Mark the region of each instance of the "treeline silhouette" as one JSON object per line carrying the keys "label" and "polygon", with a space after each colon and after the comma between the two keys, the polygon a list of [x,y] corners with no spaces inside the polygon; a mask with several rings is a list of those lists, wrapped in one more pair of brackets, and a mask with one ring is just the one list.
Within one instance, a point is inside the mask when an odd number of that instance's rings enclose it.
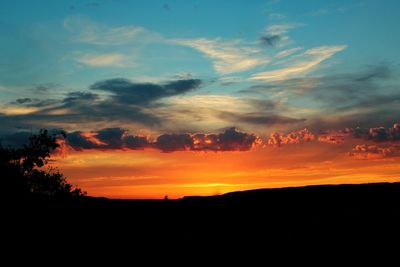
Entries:
{"label": "treeline silhouette", "polygon": [[5,147],[0,144],[0,167],[2,191],[2,196],[7,198],[20,200],[32,197],[52,197],[63,198],[84,196],[85,194],[82,190],[73,186],[67,182],[66,177],[55,168],[46,166],[49,162],[50,155],[60,146],[57,142],[57,135],[65,137],[65,133],[61,132],[57,134],[51,134],[46,130],[42,129],[38,134],[34,134],[30,136],[27,144],[23,144],[20,148],[10,147]]}

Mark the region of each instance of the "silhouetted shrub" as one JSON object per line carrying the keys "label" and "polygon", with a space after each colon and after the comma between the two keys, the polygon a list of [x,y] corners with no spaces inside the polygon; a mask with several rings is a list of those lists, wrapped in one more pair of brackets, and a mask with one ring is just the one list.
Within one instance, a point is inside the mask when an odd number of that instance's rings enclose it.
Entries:
{"label": "silhouetted shrub", "polygon": [[[39,133],[30,137],[28,143],[19,148],[5,148],[0,143],[0,167],[2,190],[2,194],[5,195],[18,197],[22,195],[29,195],[33,194],[62,197],[67,197],[82,196],[86,194],[78,188],[75,188],[66,181],[66,177],[55,168],[45,166],[48,162],[51,155],[59,146],[57,142],[57,135],[50,135],[47,130],[40,130]],[[65,138],[65,135],[62,131],[59,136]]]}

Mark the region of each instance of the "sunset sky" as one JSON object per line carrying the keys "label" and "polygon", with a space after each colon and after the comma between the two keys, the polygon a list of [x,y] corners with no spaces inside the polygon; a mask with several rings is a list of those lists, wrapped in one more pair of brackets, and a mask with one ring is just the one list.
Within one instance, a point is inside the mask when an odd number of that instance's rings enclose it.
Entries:
{"label": "sunset sky", "polygon": [[152,1],[144,0],[44,1],[0,0],[0,138],[2,146],[18,146],[24,143],[29,135],[43,128],[56,132],[62,130],[67,133],[51,164],[57,166],[72,184],[79,186],[90,195],[121,198],[176,198],[188,195],[211,195],[247,189],[325,184],[400,181],[400,66],[399,1],[391,0],[303,0],[244,0]]}

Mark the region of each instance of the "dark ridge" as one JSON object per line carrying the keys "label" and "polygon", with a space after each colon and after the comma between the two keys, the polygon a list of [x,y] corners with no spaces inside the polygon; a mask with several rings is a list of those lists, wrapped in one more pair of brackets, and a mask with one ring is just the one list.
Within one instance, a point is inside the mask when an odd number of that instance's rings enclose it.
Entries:
{"label": "dark ridge", "polygon": [[304,250],[308,253],[339,251],[353,253],[355,248],[367,250],[398,248],[400,237],[400,183],[374,183],[358,185],[330,185],[275,189],[261,189],[230,193],[218,196],[200,197],[186,197],[175,200],[126,200],[88,197],[74,198],[67,200],[63,197],[58,199],[47,196],[31,196],[27,199],[11,203],[3,200],[3,233],[9,233],[11,238],[2,240],[25,245],[32,249],[38,240],[46,240],[47,244],[61,244],[65,238],[76,238],[81,241],[74,243],[74,251],[86,251],[88,246],[92,249],[117,249],[131,254],[134,246],[147,249],[151,252],[169,250],[179,253],[215,253],[221,256],[223,250],[235,255],[249,250],[259,256],[266,252],[269,256],[273,251],[286,253]]}

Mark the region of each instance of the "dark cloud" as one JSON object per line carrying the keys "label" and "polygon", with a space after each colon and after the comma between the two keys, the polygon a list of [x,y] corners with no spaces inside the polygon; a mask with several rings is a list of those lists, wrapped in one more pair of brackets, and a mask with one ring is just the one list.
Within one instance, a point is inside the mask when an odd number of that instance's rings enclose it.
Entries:
{"label": "dark cloud", "polygon": [[[20,130],[22,131],[18,131],[10,133],[0,134],[0,145],[4,147],[9,147],[18,148],[23,147],[23,146],[28,144],[29,139],[35,131]],[[60,134],[64,132],[60,129],[52,129],[48,131],[50,135],[58,136],[62,136]]]}
{"label": "dark cloud", "polygon": [[46,107],[56,104],[60,104],[61,102],[60,100],[50,99],[41,100],[37,98],[19,98],[9,104],[23,105],[21,106],[31,107],[35,107],[39,108]]}
{"label": "dark cloud", "polygon": [[142,149],[149,146],[149,142],[146,137],[133,135],[129,135],[127,130],[119,128],[105,128],[98,131],[94,131],[86,132],[78,131],[67,133],[66,141],[69,146],[76,150],[95,149],[105,150],[114,149]]}
{"label": "dark cloud", "polygon": [[[341,104],[345,105],[353,102],[353,100],[358,100],[364,94],[368,98],[371,94],[376,95],[377,92],[382,91],[382,87],[386,88],[387,84],[381,82],[390,80],[393,76],[392,64],[382,64],[374,66],[370,66],[363,70],[357,72],[341,74],[332,74],[321,77],[314,77],[292,78],[264,84],[259,84],[240,90],[239,93],[247,93],[268,94],[279,91],[285,90],[296,94],[296,97],[309,97],[322,102],[332,104]],[[346,101],[343,103],[337,103],[341,100]]]}
{"label": "dark cloud", "polygon": [[343,131],[349,133],[355,138],[360,138],[376,142],[391,142],[400,141],[400,124],[396,123],[391,127],[387,128],[383,127],[375,127],[367,129],[359,128],[361,127],[353,128],[348,128]]}
{"label": "dark cloud", "polygon": [[43,83],[45,84],[41,84],[35,85],[32,89],[32,91],[36,93],[42,94],[54,91],[63,86],[59,85],[61,84],[51,83]]}
{"label": "dark cloud", "polygon": [[274,46],[281,40],[281,36],[277,35],[265,35],[261,37],[260,36],[260,40],[259,38],[261,44],[267,46]]}
{"label": "dark cloud", "polygon": [[188,134],[163,134],[158,137],[155,146],[159,149],[164,152],[169,152],[187,150],[192,150],[193,145],[193,141],[192,137]]}
{"label": "dark cloud", "polygon": [[250,113],[239,113],[225,112],[221,112],[220,117],[224,119],[229,121],[248,124],[261,125],[269,125],[290,124],[297,123],[307,121],[303,118],[294,118],[273,114],[265,114],[264,112]]}
{"label": "dark cloud", "polygon": [[142,149],[146,148],[150,146],[150,143],[146,136],[138,136],[128,135],[126,136],[125,136],[123,141],[125,148],[136,150],[138,149]]}
{"label": "dark cloud", "polygon": [[114,94],[113,98],[120,103],[125,103],[139,105],[146,105],[162,98],[169,97],[186,93],[200,87],[202,81],[198,79],[192,79],[172,81],[164,84],[142,83],[134,83],[126,79],[118,78],[97,82],[90,87],[93,90],[101,90],[110,92]]}
{"label": "dark cloud", "polygon": [[189,133],[175,134],[163,134],[158,136],[155,141],[150,141],[147,137],[134,135],[130,135],[126,130],[119,128],[107,128],[98,131],[84,132],[79,131],[73,132],[67,134],[67,144],[75,150],[97,149],[101,150],[116,149],[132,149],[132,150],[148,148],[154,148],[163,152],[186,151],[244,151],[249,150],[258,142],[258,138],[254,134],[250,134],[238,131],[236,128],[227,128],[224,132],[217,134],[204,134],[200,133],[194,134]]}
{"label": "dark cloud", "polygon": [[16,100],[15,102],[19,104],[32,103],[30,102],[34,101],[33,99],[29,98],[19,98],[21,99],[16,99]]}
{"label": "dark cloud", "polygon": [[268,111],[272,111],[276,109],[278,107],[278,103],[274,101],[267,99],[252,99],[254,98],[248,99],[244,98],[243,101],[247,102],[249,105],[257,110],[264,111],[264,112]]}
{"label": "dark cloud", "polygon": [[392,78],[389,66],[380,66],[371,67],[362,72],[349,74],[334,75],[314,80],[314,87],[308,90],[314,100],[320,102],[324,107],[339,111],[347,111],[360,108],[373,109],[386,104],[390,103],[399,99],[399,95],[389,83],[387,82]]}
{"label": "dark cloud", "polygon": [[98,99],[98,95],[96,94],[85,92],[81,92],[77,91],[79,92],[72,92],[68,93],[66,97],[63,100],[64,103],[68,104],[72,104],[78,102],[90,102],[95,100]]}
{"label": "dark cloud", "polygon": [[328,129],[350,127],[354,125],[359,125],[363,127],[370,127],[379,122],[386,126],[390,123],[397,119],[397,115],[400,111],[400,94],[398,90],[398,82],[395,73],[395,65],[387,63],[383,63],[364,68],[359,71],[339,74],[330,74],[320,77],[311,77],[295,78],[261,84],[257,84],[239,91],[239,93],[257,95],[260,97],[268,97],[272,94],[284,92],[287,99],[286,104],[289,105],[293,103],[297,106],[301,103],[307,103],[304,107],[309,108],[308,103],[311,103],[313,108],[320,111],[320,115],[316,114],[312,118],[308,118],[309,123],[308,126],[315,128],[325,127]]}
{"label": "dark cloud", "polygon": [[359,77],[356,77],[355,80],[359,82],[363,82],[376,79],[386,79],[391,77],[392,73],[392,71],[389,66],[385,65],[377,65],[379,66],[370,67],[370,69],[369,70],[365,72],[360,74]]}
{"label": "dark cloud", "polygon": [[316,140],[318,142],[334,144],[342,144],[351,139],[361,139],[364,141],[371,141],[377,143],[383,143],[387,144],[396,143],[400,143],[400,125],[396,123],[391,127],[387,128],[383,127],[363,128],[359,127],[351,128],[347,128],[340,130],[336,130],[320,131],[317,135],[306,128],[299,131],[292,131],[286,134],[276,132],[272,132],[266,143],[269,145],[278,146],[289,144],[297,144]]}
{"label": "dark cloud", "polygon": [[268,95],[273,92],[282,91],[283,89],[296,94],[302,94],[310,91],[310,84],[316,84],[321,81],[321,77],[308,77],[306,78],[292,78],[284,80],[277,82],[272,82],[253,85],[247,88],[242,89],[238,91],[238,93],[247,94],[251,94]]}
{"label": "dark cloud", "polygon": [[348,105],[344,105],[336,109],[339,111],[348,111],[357,108],[367,108],[373,110],[379,108],[387,109],[389,104],[390,105],[396,105],[392,107],[397,107],[400,101],[400,94],[398,93],[388,93],[384,94],[379,94],[373,95],[375,94],[369,94],[366,96],[359,96],[354,98],[352,103],[350,100]]}
{"label": "dark cloud", "polygon": [[[144,136],[130,134],[127,130],[120,128],[107,128],[97,131],[80,131],[68,132],[65,139],[58,134],[62,131],[58,129],[52,130],[49,133],[56,134],[62,139],[65,145],[77,151],[88,150],[111,150],[115,149],[138,150],[148,148],[157,149],[163,152],[186,151],[245,151],[249,150],[260,141],[255,135],[239,131],[235,128],[229,128],[218,134],[189,133],[175,134],[163,134],[158,136],[155,141],[151,141],[148,137]],[[25,131],[21,131],[10,134],[1,135],[0,144],[4,146],[19,147],[26,144],[33,132]]]}
{"label": "dark cloud", "polygon": [[250,134],[238,131],[236,128],[227,128],[224,132],[217,134],[165,134],[158,137],[154,145],[157,148],[164,152],[170,152],[182,150],[199,151],[246,151],[251,149],[256,143],[258,139],[254,134]]}
{"label": "dark cloud", "polygon": [[107,146],[113,148],[118,148],[122,146],[123,144],[122,139],[123,141],[123,137],[126,132],[127,131],[120,128],[106,128],[97,132],[96,137],[101,141],[99,142],[107,143]]}
{"label": "dark cloud", "polygon": [[218,149],[218,150],[225,151],[234,151],[236,150],[241,151],[245,151],[250,149],[255,143],[257,139],[257,138],[254,134],[250,134],[237,131],[237,129],[233,128],[229,128],[222,133],[218,135],[217,142],[216,142]]}
{"label": "dark cloud", "polygon": [[[109,79],[111,80],[101,81],[96,83],[91,86],[92,92],[77,91],[68,93],[63,99],[45,99],[41,100],[36,98],[21,98],[9,104],[38,108],[40,110],[27,114],[18,114],[10,115],[0,114],[0,132],[4,132],[4,128],[15,128],[23,124],[27,128],[39,129],[44,127],[49,128],[65,127],[67,125],[72,125],[98,123],[107,123],[114,122],[124,124],[140,124],[151,127],[158,126],[168,121],[168,114],[157,114],[153,108],[155,107],[155,102],[167,97],[179,95],[193,90],[197,88],[201,85],[201,80],[195,79],[182,79],[161,84],[147,83],[134,83],[125,79]],[[106,95],[100,91],[111,93],[111,95]],[[159,107],[162,104],[156,103]]]}
{"label": "dark cloud", "polygon": [[84,136],[84,132],[76,131],[77,132],[72,132],[67,134],[67,144],[76,150],[91,149],[99,148],[98,144],[95,143],[90,141]]}

